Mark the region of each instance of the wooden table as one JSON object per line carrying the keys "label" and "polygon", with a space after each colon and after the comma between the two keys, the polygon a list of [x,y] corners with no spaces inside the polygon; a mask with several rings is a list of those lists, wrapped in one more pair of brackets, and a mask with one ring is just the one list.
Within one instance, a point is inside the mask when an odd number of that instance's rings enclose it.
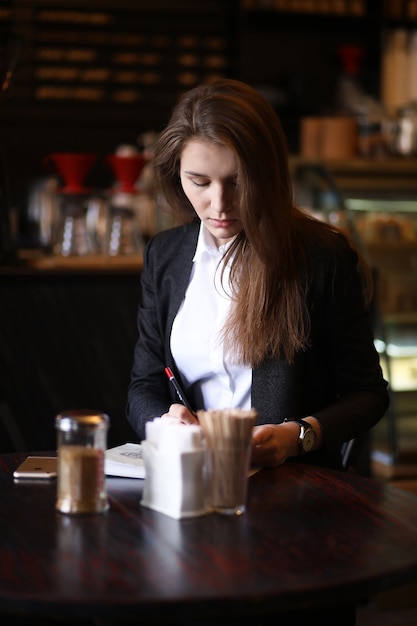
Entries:
{"label": "wooden table", "polygon": [[417,497],[389,485],[355,475],[290,463],[272,470],[263,470],[249,479],[247,511],[242,517],[229,517],[213,514],[191,519],[177,520],[140,506],[143,481],[137,479],[107,478],[110,508],[107,514],[75,517],[60,514],[55,510],[56,482],[14,482],[12,471],[27,454],[2,454],[0,458],[0,613],[26,612],[36,616],[64,615],[71,619],[140,619],[140,623],[186,623],[191,620],[222,616],[222,625],[233,617],[248,616],[260,618],[272,614],[360,602],[373,594],[417,579]]}

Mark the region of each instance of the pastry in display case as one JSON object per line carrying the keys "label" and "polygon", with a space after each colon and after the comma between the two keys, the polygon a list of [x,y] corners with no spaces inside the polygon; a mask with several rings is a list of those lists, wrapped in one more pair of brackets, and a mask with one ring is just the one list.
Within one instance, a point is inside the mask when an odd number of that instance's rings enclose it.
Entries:
{"label": "pastry in display case", "polygon": [[381,357],[381,364],[391,389],[391,407],[393,423],[385,419],[375,428],[373,456],[381,463],[417,461],[417,201],[399,197],[394,198],[348,198],[345,203],[352,216],[365,254],[375,273],[376,303],[377,311],[375,333],[375,343]]}
{"label": "pastry in display case", "polygon": [[371,266],[375,280],[374,315],[375,344],[379,353],[384,374],[389,383],[391,403],[386,415],[371,432],[371,456],[373,464],[383,468],[382,473],[388,477],[391,472],[406,472],[411,463],[415,473],[417,460],[417,161],[411,169],[410,176],[405,176],[396,160],[391,173],[389,163],[364,162],[321,164],[295,160],[293,164],[294,193],[299,205],[348,232],[362,251]]}

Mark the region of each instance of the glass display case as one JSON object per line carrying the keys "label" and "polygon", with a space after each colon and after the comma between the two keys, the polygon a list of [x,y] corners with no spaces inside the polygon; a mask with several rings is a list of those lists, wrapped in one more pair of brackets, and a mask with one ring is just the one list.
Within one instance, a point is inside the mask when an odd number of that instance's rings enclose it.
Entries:
{"label": "glass display case", "polygon": [[383,420],[374,430],[374,457],[382,462],[417,460],[417,201],[404,198],[381,198],[374,194],[375,198],[346,198],[346,206],[351,213],[367,259],[375,271],[376,287],[375,344],[381,356],[381,363],[386,377],[390,384],[391,398],[390,419]]}
{"label": "glass display case", "polygon": [[363,252],[373,271],[375,279],[374,317],[375,343],[381,358],[381,365],[390,387],[391,405],[386,415],[372,431],[371,458],[387,477],[395,471],[406,473],[409,466],[417,467],[417,161],[396,159],[377,162],[358,159],[351,162],[315,163],[293,160],[292,167],[295,195],[300,205],[350,232]]}

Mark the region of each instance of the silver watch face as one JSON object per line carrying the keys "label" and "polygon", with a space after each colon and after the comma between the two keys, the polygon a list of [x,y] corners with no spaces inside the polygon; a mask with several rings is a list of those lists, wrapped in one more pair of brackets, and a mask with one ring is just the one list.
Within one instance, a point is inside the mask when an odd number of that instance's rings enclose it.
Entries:
{"label": "silver watch face", "polygon": [[312,428],[304,431],[304,436],[301,442],[302,448],[305,453],[309,452],[314,448],[316,440],[316,436],[314,431]]}

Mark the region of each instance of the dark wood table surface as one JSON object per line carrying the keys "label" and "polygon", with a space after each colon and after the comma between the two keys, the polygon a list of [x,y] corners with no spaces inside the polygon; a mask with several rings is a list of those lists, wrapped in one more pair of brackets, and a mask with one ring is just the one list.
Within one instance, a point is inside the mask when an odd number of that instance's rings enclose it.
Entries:
{"label": "dark wood table surface", "polygon": [[104,515],[68,516],[55,511],[56,482],[15,482],[11,472],[28,453],[0,454],[0,613],[26,611],[34,615],[64,614],[71,618],[128,618],[133,615],[146,621],[150,616],[184,623],[196,615],[222,615],[223,623],[233,616],[253,616],[363,601],[371,594],[417,580],[417,497],[387,484],[348,473],[341,473],[294,463],[257,473],[249,479],[247,513],[237,518],[215,514],[189,519],[177,520],[140,506],[143,480],[107,477],[110,508]]}

